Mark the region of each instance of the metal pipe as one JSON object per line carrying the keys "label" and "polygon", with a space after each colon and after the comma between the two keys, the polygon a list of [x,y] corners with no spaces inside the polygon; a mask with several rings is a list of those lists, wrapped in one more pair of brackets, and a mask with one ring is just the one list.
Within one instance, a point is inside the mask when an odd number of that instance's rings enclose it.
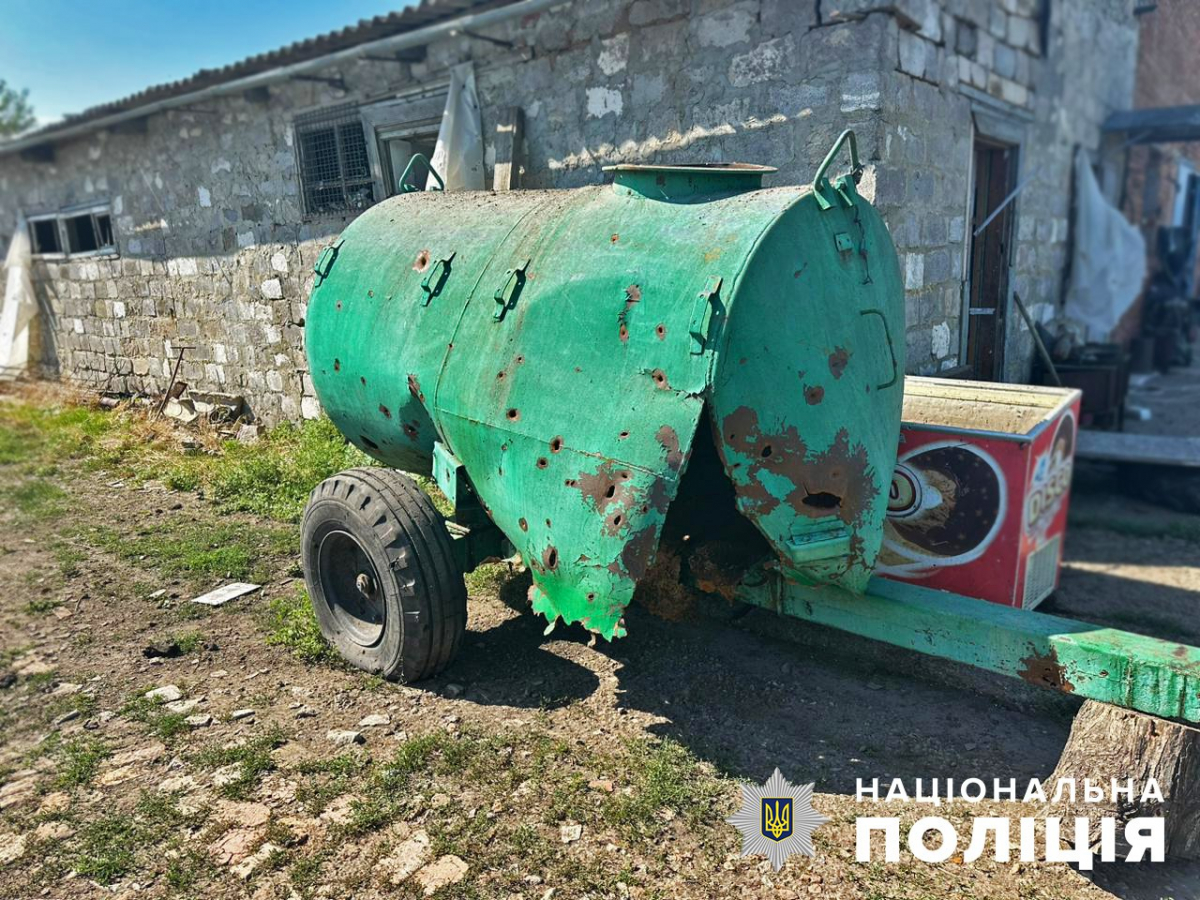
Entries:
{"label": "metal pipe", "polygon": [[554,6],[568,4],[573,0],[521,0],[511,5],[463,16],[359,45],[312,59],[280,67],[115,113],[48,133],[30,135],[0,144],[0,155],[6,155],[31,147],[59,141],[181,106],[199,102],[226,94],[264,86],[355,59],[368,54],[400,50],[429,43],[449,33],[484,28],[512,18],[537,13]]}

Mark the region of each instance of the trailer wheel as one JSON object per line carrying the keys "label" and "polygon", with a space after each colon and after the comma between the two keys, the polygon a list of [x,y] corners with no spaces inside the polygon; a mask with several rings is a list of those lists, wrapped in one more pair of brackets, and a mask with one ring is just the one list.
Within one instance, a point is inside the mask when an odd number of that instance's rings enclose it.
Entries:
{"label": "trailer wheel", "polygon": [[359,668],[403,683],[435,676],[455,657],[465,631],[467,598],[462,572],[455,562],[444,518],[410,478],[394,470],[379,468],[355,468],[326,479],[313,490],[305,510],[302,526],[302,551],[306,585],[322,633],[344,659]]}

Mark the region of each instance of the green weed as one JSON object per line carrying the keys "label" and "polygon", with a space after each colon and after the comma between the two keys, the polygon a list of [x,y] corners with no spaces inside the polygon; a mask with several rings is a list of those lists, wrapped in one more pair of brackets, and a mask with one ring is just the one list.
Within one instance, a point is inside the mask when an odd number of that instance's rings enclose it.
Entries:
{"label": "green weed", "polygon": [[306,591],[301,588],[292,593],[275,597],[270,601],[267,613],[267,645],[284,647],[296,657],[308,663],[332,662],[339,657],[322,635]]}

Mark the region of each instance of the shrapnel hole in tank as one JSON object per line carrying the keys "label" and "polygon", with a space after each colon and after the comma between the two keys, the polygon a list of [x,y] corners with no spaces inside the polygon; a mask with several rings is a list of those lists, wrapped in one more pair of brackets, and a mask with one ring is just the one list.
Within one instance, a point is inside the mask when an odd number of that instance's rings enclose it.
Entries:
{"label": "shrapnel hole in tank", "polygon": [[[775,558],[775,553],[755,525],[738,512],[735,490],[718,455],[711,425],[701,425],[677,494],[668,511],[656,560],[636,589],[634,601],[661,617],[676,620],[692,614],[702,602],[707,609],[734,609],[734,590],[745,574],[761,562]],[[701,422],[712,422],[707,406]]]}

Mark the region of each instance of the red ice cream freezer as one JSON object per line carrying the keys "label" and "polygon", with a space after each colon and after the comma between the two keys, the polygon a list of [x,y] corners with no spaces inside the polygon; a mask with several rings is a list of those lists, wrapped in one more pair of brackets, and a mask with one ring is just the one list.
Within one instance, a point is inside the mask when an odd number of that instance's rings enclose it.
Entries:
{"label": "red ice cream freezer", "polygon": [[1015,607],[1033,609],[1056,588],[1062,551],[1081,394],[1073,389],[915,377],[906,378],[901,444],[891,486],[883,546],[876,571],[880,575]]}

